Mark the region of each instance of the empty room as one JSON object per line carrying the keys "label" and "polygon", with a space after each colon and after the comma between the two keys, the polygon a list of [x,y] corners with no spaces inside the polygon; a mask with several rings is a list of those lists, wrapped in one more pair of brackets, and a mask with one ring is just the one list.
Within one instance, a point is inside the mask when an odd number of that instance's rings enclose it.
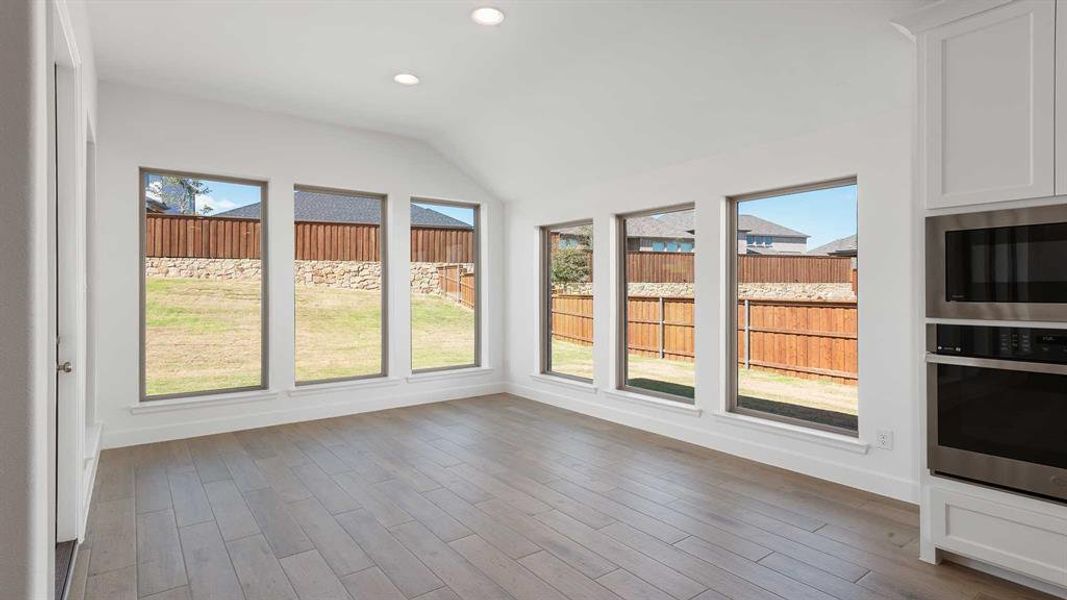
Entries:
{"label": "empty room", "polygon": [[0,600],[1067,600],[1067,3],[1047,0],[0,0]]}

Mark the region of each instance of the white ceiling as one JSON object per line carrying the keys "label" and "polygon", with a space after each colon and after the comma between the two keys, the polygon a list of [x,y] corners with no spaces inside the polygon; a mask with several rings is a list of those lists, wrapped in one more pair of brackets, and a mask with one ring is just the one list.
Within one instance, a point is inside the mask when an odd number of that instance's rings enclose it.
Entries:
{"label": "white ceiling", "polygon": [[[918,6],[915,0],[576,1],[490,1],[505,11],[508,19],[498,28],[479,27],[469,20],[469,10],[484,3],[463,0],[338,2],[281,0],[151,1],[90,0],[89,11],[99,77],[419,138],[432,144],[504,200],[532,200],[557,190],[802,133],[906,105],[912,98],[911,45],[888,21]],[[419,74],[423,84],[410,89],[392,83],[392,76],[402,70]]]}

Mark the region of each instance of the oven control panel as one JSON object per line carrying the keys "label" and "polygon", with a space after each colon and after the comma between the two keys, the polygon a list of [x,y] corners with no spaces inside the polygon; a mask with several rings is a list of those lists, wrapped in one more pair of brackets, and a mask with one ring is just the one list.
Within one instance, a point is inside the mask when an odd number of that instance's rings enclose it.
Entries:
{"label": "oven control panel", "polygon": [[936,354],[1034,362],[1067,364],[1067,330],[1008,327],[956,325],[937,325]]}

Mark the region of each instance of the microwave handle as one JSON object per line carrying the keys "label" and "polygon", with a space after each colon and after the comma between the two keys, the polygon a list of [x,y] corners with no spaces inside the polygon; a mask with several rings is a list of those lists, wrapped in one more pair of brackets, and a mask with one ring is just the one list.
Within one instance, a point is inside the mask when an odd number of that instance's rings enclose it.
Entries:
{"label": "microwave handle", "polygon": [[1061,375],[1067,375],[1067,364],[1025,362],[1008,360],[946,355],[927,353],[926,362],[933,364],[941,364],[1004,370]]}

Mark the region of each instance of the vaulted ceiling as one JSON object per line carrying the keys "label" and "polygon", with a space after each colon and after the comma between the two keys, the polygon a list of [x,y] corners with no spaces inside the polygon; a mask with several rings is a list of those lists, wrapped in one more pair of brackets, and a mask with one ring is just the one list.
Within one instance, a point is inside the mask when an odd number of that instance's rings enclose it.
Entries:
{"label": "vaulted ceiling", "polygon": [[[905,106],[912,99],[912,46],[888,21],[920,5],[914,0],[574,1],[547,0],[476,2],[461,0],[331,2],[319,0],[236,1],[165,1],[89,0],[96,63],[101,78],[419,138],[432,145],[506,201],[531,201],[558,190],[799,134]],[[504,9],[508,19],[497,28],[472,24],[469,11],[485,3]],[[410,89],[393,83],[393,75],[404,70],[418,74],[423,83]]]}

